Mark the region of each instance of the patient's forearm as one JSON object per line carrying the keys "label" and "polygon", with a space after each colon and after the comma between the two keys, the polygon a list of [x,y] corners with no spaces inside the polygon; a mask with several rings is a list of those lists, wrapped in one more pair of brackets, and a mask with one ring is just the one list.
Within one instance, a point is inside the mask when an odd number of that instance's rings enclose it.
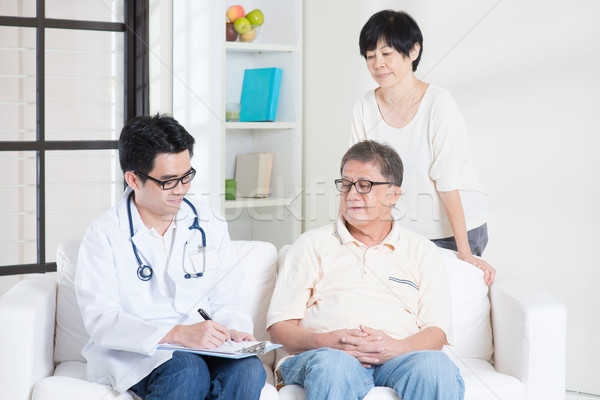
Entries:
{"label": "patient's forearm", "polygon": [[441,350],[443,346],[448,344],[446,336],[443,330],[437,327],[429,327],[418,333],[408,337],[403,340],[405,348],[409,351],[432,350]]}
{"label": "patient's forearm", "polygon": [[283,344],[284,350],[290,354],[298,354],[310,350],[325,347],[331,347],[330,334],[314,333],[306,330],[299,325],[299,320],[289,320],[276,323],[269,327],[268,331],[271,337],[271,341],[275,343]]}

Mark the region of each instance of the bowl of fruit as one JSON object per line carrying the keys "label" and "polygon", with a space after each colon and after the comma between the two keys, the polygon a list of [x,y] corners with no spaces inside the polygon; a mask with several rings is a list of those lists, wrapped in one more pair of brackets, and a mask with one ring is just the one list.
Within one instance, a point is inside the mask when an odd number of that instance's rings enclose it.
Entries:
{"label": "bowl of fruit", "polygon": [[244,9],[241,5],[235,5],[228,8],[226,15],[227,19],[226,28],[226,40],[230,41],[251,42],[255,40],[258,35],[261,26],[264,22],[264,15],[260,9],[256,9],[246,13]]}

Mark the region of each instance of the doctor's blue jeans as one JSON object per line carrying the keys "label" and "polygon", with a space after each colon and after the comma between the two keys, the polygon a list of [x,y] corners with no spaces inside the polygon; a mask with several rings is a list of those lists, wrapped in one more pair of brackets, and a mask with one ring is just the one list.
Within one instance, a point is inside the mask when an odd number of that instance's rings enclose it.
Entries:
{"label": "doctor's blue jeans", "polygon": [[374,386],[385,386],[393,388],[402,400],[462,400],[464,396],[464,383],[459,371],[452,361],[442,351],[417,351],[398,356],[381,365],[368,368],[362,366],[358,360],[342,351],[326,348],[304,352],[289,359],[280,366],[280,371],[285,384],[297,384],[303,386],[306,392],[306,400],[363,399]]}
{"label": "doctor's blue jeans", "polygon": [[266,379],[266,373],[258,357],[253,356],[236,360],[223,358],[203,356],[197,354],[175,351],[171,359],[153,370],[150,374],[135,385],[129,389],[145,400],[202,400],[207,399],[214,400],[218,399],[225,400],[235,399],[244,400],[258,400]]}

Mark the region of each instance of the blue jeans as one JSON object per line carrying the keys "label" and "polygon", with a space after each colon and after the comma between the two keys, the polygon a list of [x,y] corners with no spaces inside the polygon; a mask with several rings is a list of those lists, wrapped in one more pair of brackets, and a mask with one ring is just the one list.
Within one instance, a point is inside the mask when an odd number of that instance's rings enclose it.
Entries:
{"label": "blue jeans", "polygon": [[306,400],[342,399],[347,400],[364,398],[374,386],[385,386],[393,388],[403,400],[462,400],[464,396],[464,383],[458,369],[446,355],[440,351],[417,351],[398,356],[381,365],[364,368],[358,360],[342,351],[326,348],[304,352],[289,359],[280,366],[280,371],[285,384],[297,384],[303,386],[306,392]]}
{"label": "blue jeans", "polygon": [[203,356],[197,354],[175,351],[171,359],[156,368],[147,376],[129,389],[145,400],[186,400],[221,399],[225,400],[234,399],[246,400],[259,398],[266,379],[266,373],[258,357],[250,357],[237,360],[233,359]]}
{"label": "blue jeans", "polygon": [[[487,222],[479,227],[473,229],[467,232],[469,245],[472,253],[480,258],[488,242],[488,237]],[[435,239],[431,241],[439,247],[456,251],[458,251],[456,241],[454,237],[447,237],[449,238]]]}

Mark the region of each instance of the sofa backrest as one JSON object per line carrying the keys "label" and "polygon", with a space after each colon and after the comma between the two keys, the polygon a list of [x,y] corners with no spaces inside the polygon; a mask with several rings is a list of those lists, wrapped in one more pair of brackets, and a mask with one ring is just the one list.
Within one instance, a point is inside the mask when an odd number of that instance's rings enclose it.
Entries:
{"label": "sofa backrest", "polygon": [[[58,245],[57,252],[57,267],[59,280],[58,285],[55,348],[54,358],[56,364],[67,361],[75,361],[86,362],[80,352],[90,338],[84,327],[77,303],[74,287],[74,281],[80,241],[66,241]],[[232,241],[238,254],[245,273],[248,284],[251,289],[251,301],[247,306],[254,322],[254,336],[259,340],[269,340],[268,334],[265,329],[266,315],[275,283],[277,251],[274,245],[266,242],[250,241]],[[261,359],[264,363],[272,365],[274,356],[267,354]]]}
{"label": "sofa backrest", "polygon": [[[255,241],[233,241],[235,247],[236,247],[240,261],[243,265],[246,279],[251,290],[251,297],[250,302],[247,306],[250,314],[254,323],[254,335],[257,340],[270,340],[270,337],[266,331],[266,316],[271,299],[276,279],[277,263],[277,248],[272,244],[267,242]],[[270,352],[260,357],[262,362],[272,368],[275,362],[275,352]]]}
{"label": "sofa backrest", "polygon": [[446,346],[445,351],[458,358],[474,358],[491,361],[493,353],[493,341],[490,317],[490,303],[488,295],[488,288],[484,283],[482,271],[470,264],[458,259],[456,252],[444,249],[439,249],[446,266],[449,278],[451,290],[452,314],[452,322],[453,330],[451,338],[453,346]]}
{"label": "sofa backrest", "polygon": [[54,360],[56,364],[68,361],[75,361],[86,362],[81,354],[81,350],[88,340],[89,336],[84,328],[82,318],[78,306],[74,289],[74,281],[80,242],[79,240],[60,242],[57,248],[57,267],[58,277],[55,344]]}

